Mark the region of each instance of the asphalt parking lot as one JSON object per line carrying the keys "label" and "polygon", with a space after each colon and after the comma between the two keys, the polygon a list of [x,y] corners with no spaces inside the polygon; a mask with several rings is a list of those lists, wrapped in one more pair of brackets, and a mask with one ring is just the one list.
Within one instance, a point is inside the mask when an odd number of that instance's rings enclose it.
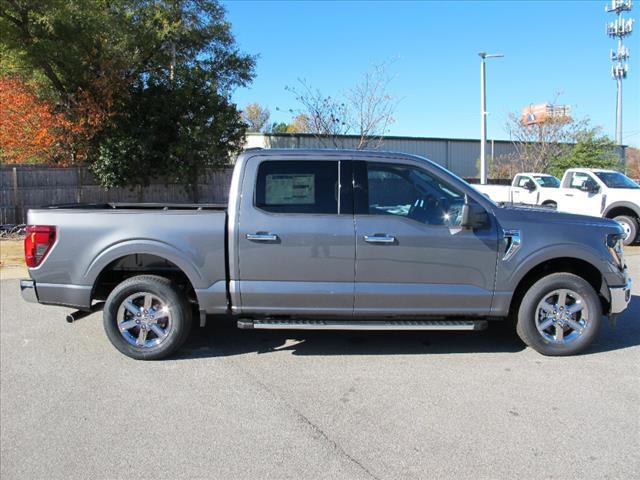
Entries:
{"label": "asphalt parking lot", "polygon": [[583,355],[567,358],[546,358],[523,346],[514,335],[500,328],[468,333],[316,333],[238,331],[231,324],[211,324],[205,329],[196,329],[179,356],[163,362],[136,362],[116,352],[103,333],[100,313],[69,325],[63,320],[66,309],[27,304],[20,299],[16,279],[0,281],[0,477],[4,479],[228,478],[293,479],[518,478],[640,478],[640,265],[640,247],[627,252],[636,282],[632,304],[613,330],[605,323],[595,344]]}

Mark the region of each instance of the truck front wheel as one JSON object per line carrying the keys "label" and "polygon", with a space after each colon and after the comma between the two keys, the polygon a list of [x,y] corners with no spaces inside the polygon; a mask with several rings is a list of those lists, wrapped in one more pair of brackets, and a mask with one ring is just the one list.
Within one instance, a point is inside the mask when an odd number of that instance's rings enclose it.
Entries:
{"label": "truck front wheel", "polygon": [[579,353],[591,344],[599,329],[602,317],[602,307],[597,293],[589,283],[577,275],[566,273],[555,273],[542,278],[533,284],[524,295],[517,314],[517,333],[525,343],[543,355],[554,356],[565,356]]}
{"label": "truck front wheel", "polygon": [[631,245],[635,240],[637,236],[638,232],[638,223],[636,219],[630,216],[624,215],[619,215],[614,218],[614,220],[621,224],[625,232],[626,237],[623,241],[624,245]]}
{"label": "truck front wheel", "polygon": [[151,360],[165,358],[180,348],[188,336],[192,321],[190,308],[184,294],[174,283],[163,277],[151,275],[140,275],[128,279],[119,284],[108,297],[105,304],[103,317],[106,334],[113,345],[122,353],[134,359]]}

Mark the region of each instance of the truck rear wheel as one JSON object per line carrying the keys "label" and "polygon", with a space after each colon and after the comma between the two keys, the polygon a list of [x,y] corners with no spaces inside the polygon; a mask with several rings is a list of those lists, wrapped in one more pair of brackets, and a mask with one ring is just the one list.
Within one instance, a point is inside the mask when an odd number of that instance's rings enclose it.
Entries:
{"label": "truck rear wheel", "polygon": [[543,355],[554,356],[565,356],[579,353],[591,344],[599,329],[602,317],[602,308],[598,295],[589,283],[577,275],[566,273],[555,273],[542,278],[532,285],[523,297],[518,313],[516,330],[520,338],[528,345]]}
{"label": "truck rear wheel", "polygon": [[630,216],[624,215],[619,215],[614,218],[614,220],[621,224],[625,232],[626,237],[623,241],[624,245],[631,245],[635,240],[637,236],[638,232],[638,223],[636,219]]}
{"label": "truck rear wheel", "polygon": [[170,355],[180,348],[188,336],[192,322],[191,311],[185,296],[175,284],[164,277],[149,275],[131,277],[119,284],[111,293],[105,302],[103,319],[106,334],[113,345],[122,353],[134,359],[147,360],[161,359]]}

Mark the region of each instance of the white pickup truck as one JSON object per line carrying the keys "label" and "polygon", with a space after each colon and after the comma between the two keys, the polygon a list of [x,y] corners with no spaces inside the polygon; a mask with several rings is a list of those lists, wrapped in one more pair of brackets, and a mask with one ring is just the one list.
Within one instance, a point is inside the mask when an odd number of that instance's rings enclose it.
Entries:
{"label": "white pickup truck", "polygon": [[532,173],[518,173],[514,178],[511,185],[473,185],[478,190],[496,202],[528,204],[531,205],[541,205],[553,207],[557,206],[558,189],[560,186],[560,180],[550,174]]}
{"label": "white pickup truck", "polygon": [[618,171],[599,169],[581,169],[577,168],[567,170],[563,177],[557,198],[557,210],[565,212],[614,219],[622,225],[626,233],[625,245],[629,245],[637,239],[640,216],[640,185]]}
{"label": "white pickup truck", "polygon": [[620,172],[612,170],[575,168],[565,171],[562,181],[551,175],[536,173],[521,173],[515,176],[510,186],[494,185],[474,185],[475,188],[496,202],[548,206],[564,212],[614,219],[622,225],[625,231],[625,245],[631,244],[638,238],[640,219],[640,185]]}

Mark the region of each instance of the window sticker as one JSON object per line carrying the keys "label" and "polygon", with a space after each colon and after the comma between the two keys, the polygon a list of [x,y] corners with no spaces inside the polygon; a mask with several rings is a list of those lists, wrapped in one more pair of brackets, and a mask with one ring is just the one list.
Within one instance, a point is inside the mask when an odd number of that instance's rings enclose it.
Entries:
{"label": "window sticker", "polygon": [[266,205],[308,204],[315,204],[315,174],[271,174],[266,176],[266,190],[265,201]]}

